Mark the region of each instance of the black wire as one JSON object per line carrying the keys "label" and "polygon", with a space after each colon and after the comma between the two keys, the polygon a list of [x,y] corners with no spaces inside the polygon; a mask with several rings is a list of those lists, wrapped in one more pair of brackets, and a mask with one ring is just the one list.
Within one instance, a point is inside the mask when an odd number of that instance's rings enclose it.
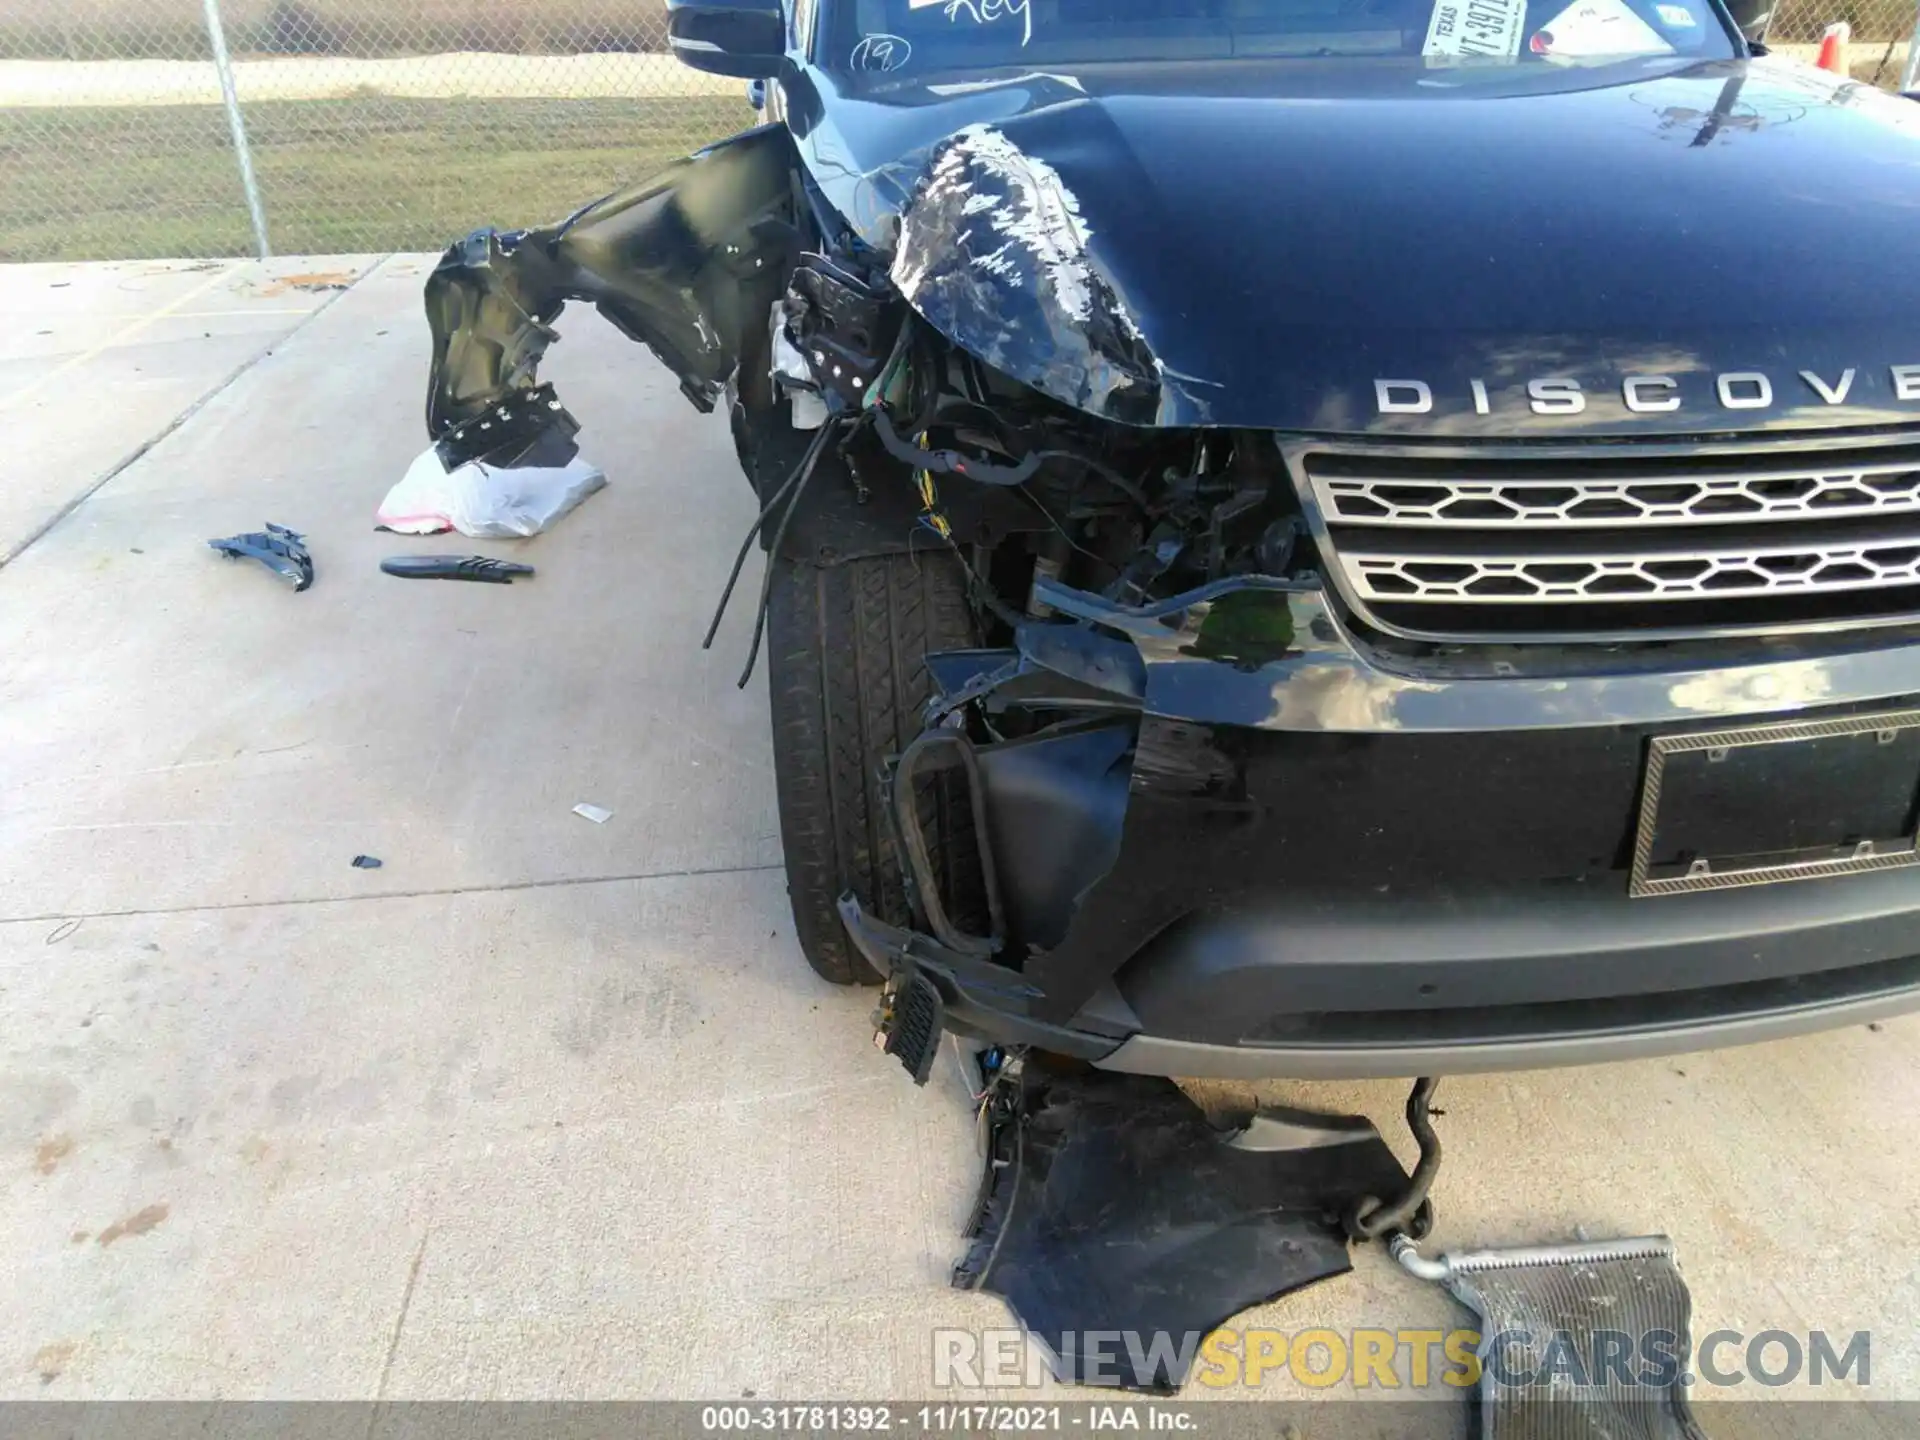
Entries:
{"label": "black wire", "polygon": [[822,425],[809,444],[801,459],[769,500],[743,539],[721,598],[703,642],[702,650],[710,650],[754,540],[774,510],[817,459],[832,427],[832,421]]}
{"label": "black wire", "polygon": [[929,422],[918,418],[903,429],[896,427],[886,403],[876,403],[863,413],[871,418],[884,447],[892,456],[913,468],[956,474],[974,482],[1010,489],[1027,483],[1042,462],[1053,458],[1079,464],[1118,490],[1143,510],[1150,510],[1144,491],[1113,468],[1094,458],[1066,449],[1042,449],[1030,451],[1007,464],[970,458],[952,450],[929,449],[919,440]]}
{"label": "black wire", "polygon": [[[923,469],[936,474],[957,474],[971,481],[1008,488],[1025,483],[1038,467],[1041,460],[1033,453],[1010,465],[971,458],[953,450],[932,450],[901,434],[895,427],[885,404],[876,404],[863,414],[871,419],[883,446],[894,458],[914,469]],[[920,433],[910,427],[908,437]]]}
{"label": "black wire", "polygon": [[[1000,1220],[999,1231],[980,1270],[975,1278],[974,1289],[982,1288],[989,1277],[1012,1226],[1025,1162],[1024,1145],[1025,1116],[1024,1107],[1016,1100],[1014,1114],[1008,1122],[1014,1129],[1014,1144],[1011,1162],[1013,1177],[1007,1188],[1007,1206]],[[990,1154],[988,1158],[988,1169],[991,1176],[996,1159]]]}
{"label": "black wire", "polygon": [[768,551],[748,659],[737,683],[737,688],[745,690],[755,667],[768,613],[773,578],[780,559],[780,550],[790,523],[799,506],[809,482],[817,470],[817,463],[825,447],[824,440],[828,430],[836,427],[833,422],[822,426],[821,433],[810,447],[793,482],[793,495],[787,505]]}

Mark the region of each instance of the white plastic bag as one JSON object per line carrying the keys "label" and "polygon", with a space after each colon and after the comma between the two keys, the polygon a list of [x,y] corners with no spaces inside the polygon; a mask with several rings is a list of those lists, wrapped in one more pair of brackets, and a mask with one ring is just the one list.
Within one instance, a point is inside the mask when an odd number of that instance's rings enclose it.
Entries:
{"label": "white plastic bag", "polygon": [[607,483],[602,471],[576,455],[564,466],[494,467],[474,460],[447,471],[431,446],[416,459],[377,509],[377,524],[399,533],[424,534],[454,529],[475,538],[504,538],[537,535]]}

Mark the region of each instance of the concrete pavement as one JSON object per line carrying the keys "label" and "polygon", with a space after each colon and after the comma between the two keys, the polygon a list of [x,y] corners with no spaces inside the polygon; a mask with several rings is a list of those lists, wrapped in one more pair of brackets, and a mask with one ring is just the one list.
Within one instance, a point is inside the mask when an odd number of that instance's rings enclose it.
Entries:
{"label": "concrete pavement", "polygon": [[0,266],[0,312],[9,322],[0,331],[0,415],[14,440],[15,458],[0,494],[0,564],[7,560],[64,511],[191,415],[198,400],[213,393],[349,286],[371,263],[366,257],[338,257],[317,268],[300,258],[259,263],[233,260]]}
{"label": "concrete pavement", "polygon": [[[155,272],[140,304],[178,306],[128,336],[120,266],[0,271],[0,304],[71,308],[72,343],[3,359],[16,431],[0,602],[0,1395],[19,1397],[900,1397],[932,1394],[932,1329],[1006,1325],[999,1302],[945,1288],[976,1178],[970,1110],[951,1072],[920,1093],[866,1043],[871,995],[816,983],[795,949],[783,891],[762,687],[733,688],[750,620],[738,604],[710,655],[697,642],[751,508],[719,418],[697,416],[658,365],[586,312],[568,314],[547,365],[612,483],[546,537],[508,544],[376,534],[372,508],[421,446],[423,258],[286,261],[287,274],[344,274],[348,290],[281,290],[256,268]],[[1714,1056],[1446,1083],[1439,1243],[1456,1246],[1666,1230],[1675,1237],[1706,1329],[1873,1331],[1872,1395],[1920,1399],[1920,1280],[1906,1256],[1920,1157],[1901,1141],[1920,1096],[1920,1023],[1911,1019]],[[1462,1317],[1371,1251],[1355,1273],[1239,1318],[1246,1327],[1446,1326]],[[203,542],[271,519],[309,534],[319,580],[300,596],[253,564],[222,562]],[[409,584],[378,573],[381,556],[423,550],[495,553],[536,564],[537,579],[510,587]],[[1263,1086],[1262,1096],[1371,1113],[1405,1156],[1398,1085]],[[160,341],[216,297],[231,312],[194,343]],[[1245,1087],[1193,1087],[1219,1109],[1246,1103]],[[583,799],[614,810],[603,827],[569,813]],[[1262,1394],[1309,1393],[1273,1374]]]}

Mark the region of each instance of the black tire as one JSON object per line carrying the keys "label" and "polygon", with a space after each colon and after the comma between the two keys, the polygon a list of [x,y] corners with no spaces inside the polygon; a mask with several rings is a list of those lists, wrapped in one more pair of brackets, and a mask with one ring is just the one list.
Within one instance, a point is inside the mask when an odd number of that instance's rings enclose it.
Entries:
{"label": "black tire", "polygon": [[[843,930],[835,902],[850,889],[876,917],[900,926],[913,921],[886,809],[885,767],[919,732],[932,683],[923,661],[927,653],[978,645],[962,567],[947,553],[861,558],[825,568],[768,557],[776,568],[769,600],[769,670],[776,782],[789,895],[800,944],[813,970],[836,985],[880,981]],[[971,817],[957,772],[929,775],[920,809],[944,902],[956,923],[965,925],[984,908]]]}

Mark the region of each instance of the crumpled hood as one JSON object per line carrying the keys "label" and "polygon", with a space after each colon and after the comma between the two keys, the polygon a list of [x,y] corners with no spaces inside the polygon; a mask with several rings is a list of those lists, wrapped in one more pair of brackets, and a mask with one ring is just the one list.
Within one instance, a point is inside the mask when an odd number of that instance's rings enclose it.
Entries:
{"label": "crumpled hood", "polygon": [[[1785,63],[1665,61],[1574,72],[1509,66],[1504,74],[1329,62],[1133,66],[939,86],[875,86],[796,109],[794,126],[817,182],[869,234],[889,237],[885,213],[899,212],[893,279],[931,324],[1003,371],[1079,408],[1127,423],[1438,435],[1657,434],[1920,421],[1920,352],[1920,106]],[[1563,387],[1534,395],[1531,381],[1575,380],[1579,410]],[[1621,383],[1641,381],[1629,410]]]}

